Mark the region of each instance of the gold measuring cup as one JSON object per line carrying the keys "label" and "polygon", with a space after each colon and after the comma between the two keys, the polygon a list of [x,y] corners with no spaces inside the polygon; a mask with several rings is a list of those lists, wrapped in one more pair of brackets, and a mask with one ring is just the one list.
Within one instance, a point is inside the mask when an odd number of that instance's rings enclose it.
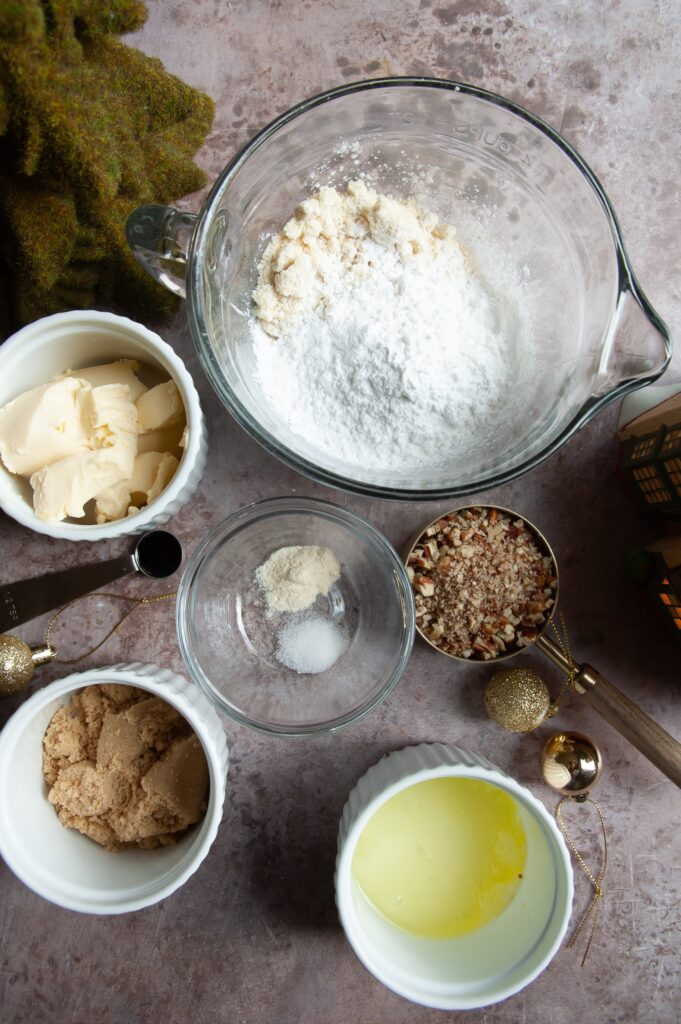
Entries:
{"label": "gold measuring cup", "polygon": [[[514,656],[534,646],[552,661],[568,676],[572,673],[575,692],[583,696],[594,709],[674,783],[681,788],[681,744],[592,666],[585,664],[571,664],[569,656],[546,634],[558,604],[559,582],[556,586],[555,601],[551,615],[539,629],[537,638],[526,647],[504,653],[487,661],[491,665]],[[540,550],[551,558],[554,574],[559,581],[558,563],[550,544],[536,526],[523,516],[502,506],[485,504],[474,504],[447,511],[423,526],[409,544],[405,559],[406,565],[417,543],[430,527],[448,515],[476,508],[496,510],[523,522],[536,541]],[[423,640],[441,654],[466,664],[471,664],[471,660],[443,651],[424,635],[419,627],[417,618],[416,628]]]}

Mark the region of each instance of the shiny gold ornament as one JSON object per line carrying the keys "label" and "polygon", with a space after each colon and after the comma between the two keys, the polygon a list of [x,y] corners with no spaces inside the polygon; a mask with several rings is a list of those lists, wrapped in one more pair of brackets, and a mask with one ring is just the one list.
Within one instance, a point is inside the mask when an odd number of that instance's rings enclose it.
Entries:
{"label": "shiny gold ornament", "polygon": [[543,777],[547,784],[564,795],[584,799],[587,793],[598,781],[602,768],[602,757],[597,747],[588,737],[576,732],[561,732],[555,734],[548,739],[540,755],[540,765]]}
{"label": "shiny gold ornament", "polygon": [[0,696],[7,696],[18,692],[30,682],[33,677],[35,666],[50,660],[56,656],[56,651],[48,644],[42,644],[31,647],[18,637],[4,634],[0,636]]}
{"label": "shiny gold ornament", "polygon": [[530,732],[556,713],[557,707],[551,697],[547,685],[538,673],[525,667],[517,667],[496,671],[487,683],[484,694],[485,707],[490,718],[506,729],[513,732]]}
{"label": "shiny gold ornament", "polygon": [[[543,777],[547,784],[563,795],[555,810],[556,821],[576,861],[590,882],[592,889],[592,897],[566,946],[574,946],[590,921],[590,930],[581,963],[584,967],[593,942],[604,893],[603,884],[607,868],[608,854],[607,832],[603,813],[589,793],[598,780],[602,769],[602,758],[596,745],[585,735],[575,732],[559,732],[548,739],[540,755],[540,765]],[[598,816],[603,846],[602,864],[598,873],[588,866],[569,833],[562,811],[572,803],[592,805]]]}

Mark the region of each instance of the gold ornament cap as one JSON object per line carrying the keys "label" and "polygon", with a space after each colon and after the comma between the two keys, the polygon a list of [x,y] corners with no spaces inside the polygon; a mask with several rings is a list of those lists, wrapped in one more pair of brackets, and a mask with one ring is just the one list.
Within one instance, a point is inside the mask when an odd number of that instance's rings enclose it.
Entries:
{"label": "gold ornament cap", "polygon": [[548,718],[555,714],[557,709],[551,698],[547,685],[538,673],[523,666],[496,671],[485,686],[484,697],[485,707],[490,718],[509,731],[522,733],[534,730]]}
{"label": "gold ornament cap", "polygon": [[42,644],[31,647],[18,637],[4,634],[0,636],[0,696],[8,696],[18,692],[26,686],[33,678],[35,666],[45,663],[55,657],[57,652],[50,644]]}
{"label": "gold ornament cap", "polygon": [[548,739],[540,755],[540,765],[543,778],[548,785],[564,795],[584,799],[589,790],[597,783],[602,770],[602,758],[598,747],[586,736],[577,732],[558,732]]}

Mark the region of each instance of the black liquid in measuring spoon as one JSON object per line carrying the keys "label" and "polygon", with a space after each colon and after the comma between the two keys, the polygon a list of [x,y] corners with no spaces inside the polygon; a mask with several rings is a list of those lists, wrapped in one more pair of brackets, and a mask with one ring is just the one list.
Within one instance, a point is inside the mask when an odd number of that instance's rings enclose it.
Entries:
{"label": "black liquid in measuring spoon", "polygon": [[179,540],[167,531],[154,531],[141,537],[133,551],[101,562],[88,563],[63,570],[0,585],[0,633],[98,589],[133,572],[139,572],[150,578],[164,578],[174,574],[181,565],[183,554]]}
{"label": "black liquid in measuring spoon", "polygon": [[147,576],[157,578],[164,578],[174,574],[181,565],[183,554],[181,543],[174,535],[166,531],[154,531],[143,536],[138,543],[135,552],[134,557],[140,572]]}

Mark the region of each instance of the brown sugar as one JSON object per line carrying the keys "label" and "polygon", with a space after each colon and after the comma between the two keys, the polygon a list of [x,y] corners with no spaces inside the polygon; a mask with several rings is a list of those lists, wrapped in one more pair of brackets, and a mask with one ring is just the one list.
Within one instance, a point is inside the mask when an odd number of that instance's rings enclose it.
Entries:
{"label": "brown sugar", "polygon": [[200,821],[206,810],[209,784],[208,767],[201,744],[186,720],[169,704],[144,690],[120,684],[102,684],[81,689],[53,715],[43,739],[43,774],[49,788],[48,797],[64,826],[74,828],[111,851],[129,847],[155,848],[175,843],[190,826]]}

